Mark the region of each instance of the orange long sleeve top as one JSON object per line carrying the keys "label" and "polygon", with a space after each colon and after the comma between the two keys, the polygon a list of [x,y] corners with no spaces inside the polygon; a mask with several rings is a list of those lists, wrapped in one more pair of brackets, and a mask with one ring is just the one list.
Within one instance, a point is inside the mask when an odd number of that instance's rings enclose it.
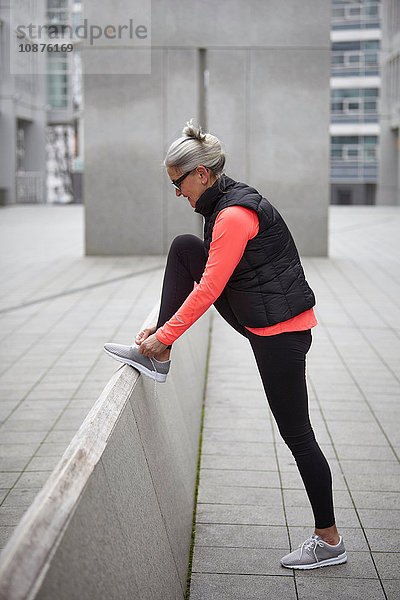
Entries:
{"label": "orange long sleeve top", "polygon": [[[192,291],[172,318],[156,331],[156,336],[158,340],[167,345],[171,344],[178,338],[198,319],[202,316],[221,294],[243,254],[248,241],[257,235],[259,228],[259,221],[255,211],[241,206],[231,206],[220,211],[214,225],[208,258],[200,283],[195,283]],[[251,332],[257,335],[264,336],[274,335],[285,332],[299,331],[309,329],[318,324],[312,308],[296,316],[272,326],[261,328],[246,328]]]}

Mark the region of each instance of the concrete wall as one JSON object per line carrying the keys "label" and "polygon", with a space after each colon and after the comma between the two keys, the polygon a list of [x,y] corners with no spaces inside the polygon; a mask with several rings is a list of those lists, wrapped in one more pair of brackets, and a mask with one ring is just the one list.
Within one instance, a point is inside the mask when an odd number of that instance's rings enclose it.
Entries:
{"label": "concrete wall", "polygon": [[1,555],[0,572],[0,600],[81,600],[85,598],[103,600],[161,600],[184,599],[191,538],[206,357],[208,340],[209,316],[205,315],[174,346],[171,371],[165,384],[158,384],[156,396],[153,381],[138,374],[134,368],[123,365],[116,372],[93,407],[56,468],[24,517]]}
{"label": "concrete wall", "polygon": [[[210,1],[161,0],[152,4],[152,67],[150,75],[85,76],[85,170],[84,197],[86,208],[86,253],[91,254],[120,254],[165,253],[176,233],[191,232],[201,235],[201,220],[180,198],[176,198],[161,164],[169,144],[180,135],[182,127],[189,118],[205,114],[208,129],[223,140],[227,153],[226,173],[255,187],[275,204],[284,216],[303,255],[327,255],[327,221],[329,198],[329,117],[330,3],[317,0],[255,0],[248,2],[238,0]],[[204,96],[202,88],[203,68],[199,49],[203,49],[208,84]]]}

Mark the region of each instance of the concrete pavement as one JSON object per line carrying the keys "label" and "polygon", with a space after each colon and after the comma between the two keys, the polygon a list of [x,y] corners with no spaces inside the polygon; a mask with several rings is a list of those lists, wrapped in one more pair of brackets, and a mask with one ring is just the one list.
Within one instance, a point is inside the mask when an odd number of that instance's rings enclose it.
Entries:
{"label": "concrete pavement", "polygon": [[396,208],[356,207],[330,207],[331,254],[329,259],[315,258],[303,260],[307,277],[317,296],[316,314],[319,324],[313,331],[313,343],[308,356],[307,372],[312,422],[318,439],[332,468],[337,522],[348,552],[348,564],[299,573],[280,567],[280,557],[303,542],[313,532],[313,517],[294,459],[282,442],[266,402],[249,343],[218,317],[214,318],[206,398],[190,600],[217,600],[281,598],[285,600],[321,597],[339,600],[397,600],[400,596],[400,462],[400,396],[399,241],[400,211]]}
{"label": "concrete pavement", "polygon": [[[397,600],[400,594],[398,538],[400,526],[399,407],[400,321],[399,238],[400,210],[394,207],[330,207],[331,258],[303,259],[306,276],[316,293],[318,326],[313,330],[313,343],[307,365],[312,423],[332,467],[338,524],[350,557],[347,565],[300,573],[280,568],[279,558],[300,543],[312,532],[312,515],[294,461],[281,440],[268,410],[249,344],[214,314],[207,389],[191,593],[191,600],[281,598],[308,598],[311,594],[349,600]],[[165,257],[83,257],[83,206],[15,206],[0,209],[0,237],[2,285],[0,311],[1,360],[0,367],[0,530],[1,548],[51,471],[118,364],[102,353],[103,342],[110,340],[128,344],[159,295]],[[227,347],[233,360],[226,367]]]}

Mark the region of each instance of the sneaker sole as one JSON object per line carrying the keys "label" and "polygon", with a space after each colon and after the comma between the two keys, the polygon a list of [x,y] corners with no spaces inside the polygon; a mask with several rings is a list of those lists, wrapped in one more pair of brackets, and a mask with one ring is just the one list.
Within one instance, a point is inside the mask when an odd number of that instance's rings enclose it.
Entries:
{"label": "sneaker sole", "polygon": [[323,561],[317,563],[305,565],[287,565],[282,562],[281,563],[282,566],[287,568],[294,569],[306,570],[313,569],[326,566],[332,566],[342,564],[347,562],[347,556],[346,552],[336,557],[331,559],[327,559]]}
{"label": "sneaker sole", "polygon": [[115,354],[104,348],[102,349],[113,358],[118,361],[131,366],[138,370],[140,372],[154,380],[155,380],[159,383],[165,383],[168,375],[157,372],[151,371],[144,366],[139,363],[119,356]]}

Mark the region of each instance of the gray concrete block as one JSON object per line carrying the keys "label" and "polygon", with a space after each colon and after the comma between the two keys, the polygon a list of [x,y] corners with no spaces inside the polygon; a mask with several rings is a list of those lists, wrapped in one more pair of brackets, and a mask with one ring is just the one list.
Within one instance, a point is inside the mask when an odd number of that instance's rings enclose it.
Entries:
{"label": "gray concrete block", "polygon": [[222,524],[209,524],[197,523],[196,528],[195,541],[196,547],[201,546],[210,546],[219,547],[221,546],[251,548],[279,548],[283,550],[287,549],[289,544],[288,540],[287,529],[281,526],[238,525]]}
{"label": "gray concrete block", "polygon": [[21,459],[30,458],[37,448],[37,444],[33,443],[25,444],[0,444],[0,458],[12,459],[14,458]]}
{"label": "gray concrete block", "polygon": [[35,456],[40,457],[56,457],[60,458],[67,447],[69,442],[60,442],[56,443],[50,442],[42,443],[35,453]]}
{"label": "gray concrete block", "polygon": [[[189,488],[191,481],[187,481],[188,465],[188,454],[185,455],[184,448],[180,452],[180,447],[185,436],[185,432],[182,427],[182,436],[176,446],[173,444],[174,438],[178,433],[178,427],[176,422],[172,431],[167,425],[171,423],[171,419],[166,420],[164,411],[168,408],[155,402],[152,396],[153,382],[141,379],[138,383],[139,389],[138,396],[139,402],[133,399],[131,404],[137,426],[140,431],[141,440],[155,488],[160,508],[165,520],[172,549],[175,554],[176,563],[179,565],[181,581],[186,579],[187,562],[183,561],[182,553],[186,553],[190,543],[190,528],[186,527],[192,522],[193,499],[189,496]],[[191,478],[194,491],[194,463]]]}
{"label": "gray concrete block", "polygon": [[381,509],[359,509],[358,513],[364,528],[371,528],[394,529],[400,529],[400,510],[390,509],[383,508]]}
{"label": "gray concrete block", "polygon": [[400,581],[398,580],[382,580],[382,584],[384,588],[387,598],[387,600],[398,600],[398,599],[400,595]]}
{"label": "gray concrete block", "polygon": [[270,428],[266,430],[262,429],[256,430],[258,429],[245,428],[241,429],[233,428],[225,428],[203,427],[203,439],[208,441],[247,442],[272,442],[273,440]]}
{"label": "gray concrete block", "polygon": [[49,477],[52,471],[48,471],[24,472],[20,477],[16,483],[14,489],[41,489]]}
{"label": "gray concrete block", "polygon": [[52,456],[42,457],[34,456],[24,470],[27,472],[32,471],[49,471],[53,470],[59,461],[59,456]]}
{"label": "gray concrete block", "polygon": [[292,577],[237,575],[229,574],[193,573],[191,580],[190,595],[191,600],[241,600],[244,598],[255,600],[265,600],[265,598],[285,598],[285,600],[297,600],[294,581]]}
{"label": "gray concrete block", "polygon": [[388,509],[397,509],[400,504],[400,492],[372,491],[362,491],[352,490],[352,495],[357,509],[379,509],[383,508]]}
{"label": "gray concrete block", "polygon": [[[194,552],[192,566],[192,572],[219,573],[273,575],[283,575],[280,560],[282,556],[282,550],[276,549],[245,548],[201,547],[196,547]],[[288,571],[287,576],[291,576]]]}
{"label": "gray concrete block", "polygon": [[156,494],[147,459],[142,446],[142,441],[129,404],[121,417],[119,423],[107,445],[102,461],[108,485],[110,498],[118,523],[123,524],[122,533],[127,554],[126,558],[135,577],[138,598],[149,596],[153,598],[174,597],[176,590],[180,586],[177,569],[171,549],[169,536],[165,526],[164,516],[161,512],[159,499]]}
{"label": "gray concrete block", "polygon": [[[101,599],[116,597],[127,599],[138,595],[134,572],[129,561],[130,555],[126,540],[123,534],[123,526],[115,512],[115,506],[110,494],[110,489],[102,465],[96,467],[96,477],[89,480],[84,494],[63,537],[63,542],[57,549],[52,561],[52,568],[43,582],[37,595],[38,599],[95,597]],[[83,536],[81,531],[91,531],[90,536]],[[73,576],[73,573],[79,573],[79,577]]]}
{"label": "gray concrete block", "polygon": [[202,451],[201,458],[201,468],[208,469],[234,469],[250,471],[275,471],[277,466],[276,460],[276,456],[246,456],[214,454],[206,454]]}
{"label": "gray concrete block", "polygon": [[18,472],[0,472],[0,486],[3,488],[11,488],[15,483],[20,473]]}
{"label": "gray concrete block", "polygon": [[[351,489],[355,491],[361,490],[368,491],[378,491],[380,490],[397,492],[400,488],[400,476],[395,474],[384,474],[377,471],[375,475],[371,473],[367,475],[359,474],[352,474],[346,475],[347,482]],[[393,463],[393,467],[396,467],[395,463]]]}
{"label": "gray concrete block", "polygon": [[213,441],[206,439],[202,445],[202,453],[209,454],[219,454],[237,456],[275,456],[275,451],[273,443],[263,442],[225,442]]}
{"label": "gray concrete block", "polygon": [[[365,528],[364,531],[369,543],[370,547],[373,552],[387,553],[398,552],[399,550],[398,538],[399,534],[399,529],[375,529]],[[388,576],[382,575],[382,577],[390,577]]]}
{"label": "gray concrete block", "polygon": [[13,488],[9,493],[3,502],[3,506],[7,506],[11,507],[16,506],[23,506],[27,507],[31,505],[33,501],[39,490],[36,488],[23,489],[19,488]]}
{"label": "gray concrete block", "polygon": [[336,569],[341,569],[342,565],[329,568],[329,573],[319,580],[313,577],[308,579],[304,577],[299,578],[296,583],[298,596],[298,600],[307,600],[314,594],[322,596],[327,595],[335,598],[335,600],[368,600],[384,600],[385,598],[380,582],[372,579],[342,578],[339,584],[337,578],[331,575],[332,571]]}
{"label": "gray concrete block", "polygon": [[261,506],[253,505],[206,504],[200,503],[197,505],[196,522],[201,523],[215,523],[261,525],[277,525],[286,526],[285,518],[282,506]]}
{"label": "gray concrete block", "polygon": [[335,444],[338,453],[339,459],[350,460],[386,460],[391,461],[394,457],[393,451],[387,443],[379,445],[375,444],[370,446],[345,443]]}
{"label": "gray concrete block", "polygon": [[216,485],[203,483],[200,479],[200,484],[198,490],[198,502],[203,503],[212,503],[238,505],[251,505],[282,506],[282,501],[280,489],[276,488],[267,488],[255,487]]}
{"label": "gray concrete block", "polygon": [[277,471],[257,471],[217,469],[200,469],[200,476],[201,486],[211,487],[212,486],[240,486],[258,488],[280,487],[279,475]]}

